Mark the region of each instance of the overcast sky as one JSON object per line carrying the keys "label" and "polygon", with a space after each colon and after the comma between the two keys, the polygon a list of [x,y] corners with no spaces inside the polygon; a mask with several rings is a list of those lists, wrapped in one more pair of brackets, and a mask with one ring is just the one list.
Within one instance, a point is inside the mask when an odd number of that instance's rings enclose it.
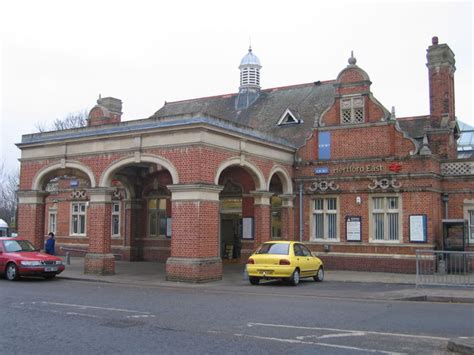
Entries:
{"label": "overcast sky", "polygon": [[48,1],[2,1],[0,7],[0,81],[1,157],[11,171],[19,165],[20,150],[13,144],[21,141],[21,135],[35,132],[36,123],[49,124],[71,112],[93,108],[99,95],[116,97],[123,101],[123,121],[148,117],[160,108],[163,102],[237,92],[239,84],[239,62],[247,52],[250,37],[253,50],[262,63],[261,84],[264,88],[335,79],[345,65],[352,49],[359,65],[370,75],[373,95],[389,110],[395,105],[397,117],[429,114],[429,101],[426,50],[435,34],[441,43],[447,43],[456,55],[455,92],[457,118],[474,126],[472,110],[473,55],[473,1],[456,2],[452,1],[375,1],[371,2],[347,1],[259,1],[255,0],[223,1],[131,1]]}

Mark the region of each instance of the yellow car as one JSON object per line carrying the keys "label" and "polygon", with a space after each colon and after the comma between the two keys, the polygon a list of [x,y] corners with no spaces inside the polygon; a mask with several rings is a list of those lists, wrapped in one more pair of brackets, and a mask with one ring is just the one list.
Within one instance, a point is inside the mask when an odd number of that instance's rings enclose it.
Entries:
{"label": "yellow car", "polygon": [[249,258],[247,262],[247,271],[250,283],[253,285],[258,285],[261,279],[281,279],[288,280],[292,285],[296,286],[299,282],[301,278],[313,277],[315,281],[323,281],[324,277],[324,268],[322,260],[317,257],[313,256],[311,252],[307,246],[299,242],[291,241],[270,241],[262,244]]}

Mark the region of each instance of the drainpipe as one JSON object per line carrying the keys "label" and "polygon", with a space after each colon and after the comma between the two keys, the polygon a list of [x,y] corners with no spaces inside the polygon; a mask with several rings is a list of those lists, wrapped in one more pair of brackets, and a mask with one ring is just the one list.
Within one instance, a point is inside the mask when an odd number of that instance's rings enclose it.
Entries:
{"label": "drainpipe", "polygon": [[444,201],[445,213],[445,219],[448,219],[448,203],[449,197],[448,193],[444,193],[442,197],[443,203]]}
{"label": "drainpipe", "polygon": [[300,182],[299,189],[299,241],[302,242],[303,238],[303,230],[304,232],[303,223],[303,184],[304,183]]}

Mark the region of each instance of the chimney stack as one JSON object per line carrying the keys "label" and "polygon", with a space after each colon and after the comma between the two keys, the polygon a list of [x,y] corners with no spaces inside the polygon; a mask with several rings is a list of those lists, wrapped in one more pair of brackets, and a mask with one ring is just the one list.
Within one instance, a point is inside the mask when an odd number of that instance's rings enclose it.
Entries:
{"label": "chimney stack", "polygon": [[438,128],[444,128],[448,127],[450,121],[455,120],[455,107],[454,84],[455,61],[454,54],[447,44],[438,44],[438,37],[432,37],[432,45],[427,48],[427,64],[429,75],[430,114],[432,119],[432,126]]}
{"label": "chimney stack", "polygon": [[92,108],[89,114],[88,119],[88,126],[94,126],[106,124],[110,124],[117,123],[121,122],[122,108],[122,101],[113,97],[109,97],[103,98],[99,95],[99,99],[97,101],[97,105]]}

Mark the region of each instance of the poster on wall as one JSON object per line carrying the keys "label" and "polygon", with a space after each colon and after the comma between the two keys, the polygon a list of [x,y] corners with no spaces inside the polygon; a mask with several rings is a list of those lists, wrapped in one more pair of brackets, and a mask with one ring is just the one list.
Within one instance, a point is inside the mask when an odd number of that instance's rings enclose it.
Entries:
{"label": "poster on wall", "polygon": [[329,132],[319,132],[318,135],[318,159],[321,160],[329,160],[331,157],[331,133]]}
{"label": "poster on wall", "polygon": [[171,237],[172,229],[172,218],[168,217],[167,219],[166,217],[166,237]]}
{"label": "poster on wall", "polygon": [[346,240],[349,241],[361,241],[361,217],[359,216],[347,216],[346,219]]}
{"label": "poster on wall", "polygon": [[242,239],[252,239],[254,238],[254,234],[253,217],[246,217],[248,218],[243,218],[242,223]]}
{"label": "poster on wall", "polygon": [[410,242],[427,242],[427,219],[426,215],[410,215],[409,219],[409,223],[410,231],[409,229],[410,238]]}

